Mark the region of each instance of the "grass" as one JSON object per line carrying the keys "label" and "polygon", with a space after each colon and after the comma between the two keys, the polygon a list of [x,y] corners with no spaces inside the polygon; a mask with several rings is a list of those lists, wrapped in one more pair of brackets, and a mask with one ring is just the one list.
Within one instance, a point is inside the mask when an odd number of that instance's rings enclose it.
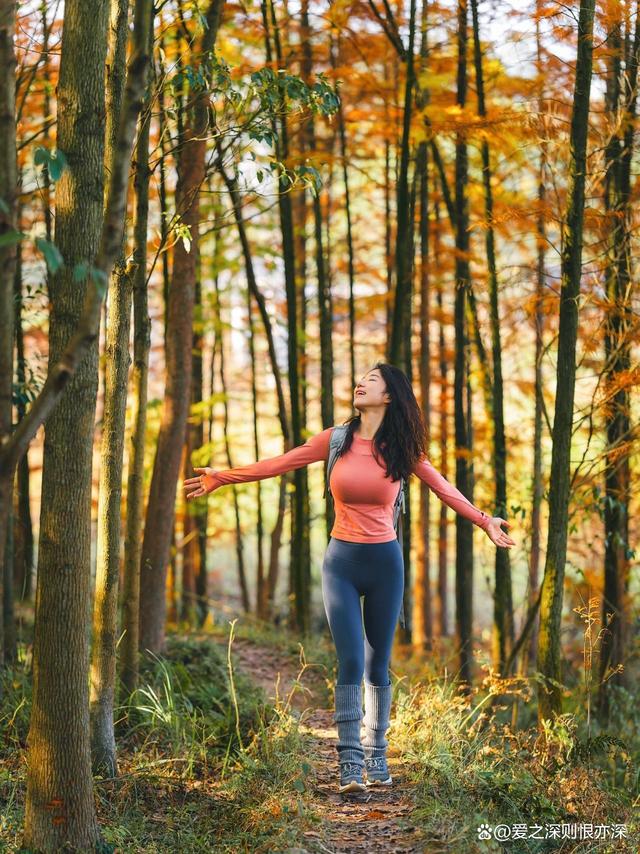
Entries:
{"label": "grass", "polygon": [[[312,770],[305,760],[307,748],[287,698],[274,706],[266,703],[263,694],[244,674],[228,666],[228,649],[211,639],[168,636],[166,654],[143,659],[139,689],[116,709],[118,777],[107,779],[95,777],[96,805],[106,852],[159,852],[174,851],[265,852],[294,843],[314,821],[305,780]],[[0,761],[0,850],[19,851],[24,814],[26,738],[29,724],[30,682],[23,661],[5,673],[5,690],[0,711],[4,741]]]}
{"label": "grass", "polygon": [[[432,661],[422,670],[414,659],[402,667],[403,678],[396,680],[396,703],[388,740],[400,757],[414,785],[415,811],[411,818],[419,824],[432,852],[540,852],[547,851],[636,853],[640,848],[640,831],[637,808],[640,803],[640,718],[637,695],[612,687],[610,724],[606,730],[584,711],[590,706],[591,680],[576,681],[565,705],[569,710],[540,732],[536,726],[532,679],[496,680],[491,674],[468,696],[459,693],[455,682],[434,672]],[[529,833],[545,833],[544,825],[561,824],[626,825],[627,839],[585,840],[513,838],[503,843],[478,837],[479,826],[507,825],[509,834],[519,824]],[[520,728],[511,727],[512,701],[520,701]],[[534,825],[542,826],[542,831],[533,832]]]}
{"label": "grass", "polygon": [[[303,832],[316,829],[320,820],[314,809],[308,736],[301,732],[290,703],[301,674],[288,695],[268,705],[263,694],[235,664],[233,644],[238,637],[300,661],[303,673],[307,660],[319,663],[318,681],[329,704],[335,675],[335,652],[325,636],[309,640],[302,651],[298,639],[272,627],[244,619],[194,635],[169,634],[166,655],[144,658],[139,689],[116,709],[119,774],[114,779],[95,778],[96,804],[106,852],[270,852],[309,847]],[[637,693],[612,686],[610,722],[606,730],[585,713],[591,704],[592,681],[572,672],[565,713],[542,733],[536,730],[532,680],[497,681],[490,675],[466,697],[434,656],[410,657],[406,649],[398,651],[394,673],[395,699],[389,742],[411,783],[415,809],[406,819],[419,826],[429,851],[466,854],[485,852],[637,852],[640,750],[640,706]],[[24,658],[5,673],[0,725],[3,736],[0,758],[0,850],[18,851],[24,807],[26,742],[30,704],[30,679]],[[532,826],[568,823],[627,824],[627,840],[577,842],[526,838],[502,843],[477,838],[480,825]],[[511,727],[511,703],[516,697],[520,705],[519,728]]]}

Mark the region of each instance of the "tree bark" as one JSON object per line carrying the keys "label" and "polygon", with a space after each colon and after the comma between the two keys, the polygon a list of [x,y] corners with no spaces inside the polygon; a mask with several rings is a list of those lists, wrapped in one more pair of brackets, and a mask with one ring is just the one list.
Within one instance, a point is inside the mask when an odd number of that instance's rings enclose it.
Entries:
{"label": "tree bark", "polygon": [[640,20],[637,15],[634,42],[627,36],[628,48],[625,52],[625,92],[621,86],[621,64],[623,49],[620,17],[612,25],[610,69],[606,98],[612,128],[616,126],[620,114],[625,117],[619,129],[614,132],[607,150],[607,170],[605,180],[605,201],[611,224],[609,259],[606,284],[608,302],[605,324],[605,357],[607,398],[612,401],[605,414],[607,440],[604,513],[605,533],[605,549],[600,668],[600,685],[598,695],[599,714],[604,721],[608,719],[610,686],[626,684],[624,666],[628,641],[630,611],[628,592],[630,561],[629,531],[630,473],[630,395],[628,375],[631,364],[631,337],[633,280],[631,266],[632,215],[631,198],[631,167],[634,143],[633,127],[636,113],[638,66],[640,58]]}
{"label": "tree bark", "polygon": [[[448,468],[447,452],[448,446],[448,361],[447,350],[444,332],[445,328],[443,316],[443,286],[441,277],[439,277],[437,291],[438,326],[439,330],[438,347],[440,386],[440,428],[439,432],[440,472],[447,478]],[[441,501],[438,522],[438,570],[437,589],[438,611],[438,634],[440,638],[449,636],[450,632],[448,613],[449,607],[449,587],[447,574],[448,566],[448,543],[447,506]],[[440,269],[439,260],[441,256],[439,235],[440,221],[439,205],[436,200],[435,210],[434,266],[436,270]]]}
{"label": "tree bark", "polygon": [[[180,154],[176,192],[176,207],[180,214],[182,223],[190,228],[191,244],[189,252],[181,239],[174,247],[172,279],[168,297],[166,347],[166,386],[161,422],[148,502],[140,571],[140,647],[157,654],[163,651],[165,639],[166,600],[165,585],[175,513],[176,491],[190,403],[192,328],[198,244],[199,210],[199,192],[205,176],[206,135],[208,124],[207,93],[203,92],[195,94],[193,105],[187,111],[184,143]],[[204,63],[216,41],[224,0],[211,0],[205,17],[207,25],[192,59]]]}
{"label": "tree bark", "polygon": [[[103,207],[102,181],[104,172],[104,72],[108,3],[85,4],[70,0],[65,7],[59,86],[58,144],[70,164],[57,189],[56,242],[66,262],[51,282],[53,306],[50,327],[49,373],[44,387],[19,427],[3,464],[12,471],[36,430],[59,400],[45,432],[40,548],[33,656],[33,698],[28,743],[28,772],[23,847],[42,851],[57,850],[63,845],[91,849],[100,842],[93,797],[90,759],[87,631],[90,608],[90,530],[92,442],[97,383],[97,345],[102,294],[120,248],[126,203],[127,182],[135,128],[141,105],[148,62],[149,0],[136,2],[133,42],[117,142],[109,171],[110,185],[106,214]],[[74,263],[89,262],[93,270],[79,282],[73,280]]]}
{"label": "tree bark", "polygon": [[560,634],[567,535],[571,445],[575,383],[575,356],[578,322],[578,298],[580,292],[589,105],[592,67],[594,0],[581,0],[578,27],[578,43],[574,95],[570,135],[569,187],[567,215],[562,227],[561,283],[556,394],[549,496],[549,527],[540,611],[537,668],[545,681],[538,687],[538,719],[540,724],[562,710]]}
{"label": "tree bark", "polygon": [[[470,446],[464,400],[464,392],[467,374],[466,330],[465,325],[466,303],[470,280],[469,261],[468,204],[466,189],[468,174],[468,158],[466,142],[459,133],[456,142],[455,175],[455,221],[456,231],[455,276],[456,286],[454,312],[455,346],[454,408],[456,463],[456,487],[470,499],[471,478],[469,457]],[[460,661],[459,675],[463,687],[469,688],[472,678],[473,557],[473,534],[471,522],[457,513],[456,518],[456,628],[458,652]],[[457,104],[463,108],[466,103],[467,81],[467,0],[458,0],[458,34]]]}
{"label": "tree bark", "polygon": [[[86,355],[45,427],[34,645],[33,702],[29,734],[29,758],[24,847],[50,851],[66,842],[83,849],[96,844],[99,834],[93,798],[89,745],[88,650],[86,630],[90,599],[91,489],[92,445],[98,378],[98,341],[95,337]],[[79,262],[92,261],[98,251],[103,215],[105,92],[104,72],[107,40],[108,1],[99,0],[90,7],[76,0],[68,0],[65,7],[58,92],[58,145],[70,163],[56,187],[55,241],[66,263],[50,281],[51,300],[49,371],[54,367],[79,322],[85,289],[72,279],[72,267]]]}
{"label": "tree bark", "polygon": [[[17,178],[15,96],[15,65],[14,36],[16,21],[16,4],[11,0],[0,0],[0,239],[17,231]],[[13,301],[13,293],[17,256],[17,246],[14,241],[0,246],[0,447],[9,441],[12,431],[13,356],[15,315]],[[4,615],[4,600],[5,550],[10,527],[13,484],[13,477],[5,477],[0,482],[0,553],[2,560],[0,575],[0,614]],[[0,615],[0,669],[4,663],[4,618]],[[13,572],[13,564],[8,569]]]}
{"label": "tree bark", "polygon": [[[431,437],[431,420],[430,395],[431,379],[430,356],[430,287],[429,262],[429,167],[427,142],[423,141],[419,145],[416,160],[416,172],[420,185],[420,329],[419,370],[422,408],[427,430],[426,443],[429,448]],[[419,532],[417,544],[413,602],[412,635],[413,646],[418,649],[430,649],[433,641],[430,559],[431,529],[431,506],[430,491],[426,484],[420,481],[419,490],[420,501]],[[427,2],[423,0],[421,22],[420,72],[426,70],[428,58],[427,34],[428,30]],[[418,109],[424,109],[429,101],[429,90],[422,90],[417,98]]]}
{"label": "tree bark", "polygon": [[[303,443],[298,335],[298,291],[296,279],[295,238],[294,232],[291,198],[287,190],[287,184],[284,178],[280,181],[278,198],[287,307],[287,355],[289,394],[291,410],[291,440],[293,448]],[[293,471],[291,495],[291,552],[289,578],[290,582],[290,626],[305,636],[309,630],[310,611],[308,514],[304,511],[308,505],[306,482],[306,468],[302,467]],[[272,38],[278,67],[283,67],[283,59],[278,26],[273,0],[263,0],[263,13],[268,61],[272,62],[271,43]],[[289,135],[285,116],[281,122],[276,144],[276,155],[279,161],[286,164],[289,156]]]}
{"label": "tree bark", "polygon": [[[493,200],[489,142],[484,134],[481,145],[483,183],[485,202],[485,237],[489,284],[490,318],[492,337],[492,359],[493,371],[491,416],[493,425],[493,444],[495,484],[495,515],[507,518],[506,445],[504,419],[504,396],[502,366],[502,351],[498,297],[498,281],[493,220]],[[495,671],[504,675],[504,666],[513,644],[514,636],[511,571],[508,549],[497,548],[495,552],[495,571],[493,637],[492,659]],[[478,17],[478,0],[471,0],[474,41],[474,57],[478,116],[486,117],[483,70]]]}
{"label": "tree bark", "polygon": [[[222,310],[217,277],[215,281],[216,289],[215,299],[216,321],[216,326],[219,331],[220,363],[219,367],[224,416],[223,425],[223,438],[227,465],[229,469],[234,467],[229,441],[229,417],[228,390],[225,371],[224,340],[224,333],[222,319]],[[250,603],[245,564],[243,536],[240,517],[237,486],[233,484],[232,488],[234,516],[236,529],[236,552],[238,572],[238,578],[244,612],[250,613]]]}
{"label": "tree bark", "polygon": [[[125,264],[124,251],[126,237],[123,229],[123,241],[110,281],[106,344],[104,400],[99,486],[96,574],[93,613],[93,640],[90,677],[90,720],[92,763],[94,774],[112,777],[117,775],[116,747],[113,723],[113,710],[115,694],[116,663],[117,609],[120,560],[121,502],[125,420],[128,386],[130,316],[131,306],[130,276]],[[125,84],[128,23],[128,0],[111,0],[107,93],[105,167],[110,163],[117,138],[118,125]]]}
{"label": "tree bark", "polygon": [[[144,505],[144,463],[148,375],[151,326],[148,308],[147,258],[147,235],[149,212],[149,140],[151,117],[152,89],[149,85],[146,94],[134,159],[135,213],[133,231],[133,267],[132,274],[134,327],[133,332],[132,396],[133,418],[128,461],[124,561],[122,603],[123,636],[121,643],[121,680],[124,691],[129,695],[137,688],[139,671],[139,623],[140,567]],[[151,54],[153,43],[153,6],[151,16],[149,50]]]}

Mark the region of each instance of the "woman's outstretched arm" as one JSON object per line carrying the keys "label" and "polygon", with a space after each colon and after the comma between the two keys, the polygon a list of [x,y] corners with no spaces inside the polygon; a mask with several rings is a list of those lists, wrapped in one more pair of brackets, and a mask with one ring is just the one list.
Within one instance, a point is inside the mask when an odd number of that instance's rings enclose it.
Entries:
{"label": "woman's outstretched arm", "polygon": [[219,471],[209,468],[195,468],[194,471],[199,473],[197,477],[186,479],[184,483],[187,499],[195,498],[213,491],[220,486],[228,484],[256,481],[276,476],[297,469],[314,462],[327,459],[331,432],[333,428],[329,427],[310,438],[304,443],[278,456],[235,468]]}
{"label": "woman's outstretched arm", "polygon": [[456,512],[473,522],[485,531],[494,544],[508,548],[516,543],[500,526],[504,523],[507,527],[511,524],[500,517],[491,517],[471,503],[461,492],[433,467],[426,457],[417,463],[414,469],[414,473],[433,490],[439,498]]}
{"label": "woman's outstretched arm", "polygon": [[473,522],[484,530],[491,517],[471,503],[460,491],[435,469],[428,459],[424,458],[415,465],[414,473],[434,491],[438,498],[458,513]]}

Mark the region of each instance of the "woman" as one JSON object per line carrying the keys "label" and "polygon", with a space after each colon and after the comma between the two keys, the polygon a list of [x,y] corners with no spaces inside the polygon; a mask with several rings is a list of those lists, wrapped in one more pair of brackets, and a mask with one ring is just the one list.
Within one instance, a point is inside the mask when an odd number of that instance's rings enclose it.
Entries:
{"label": "woman", "polygon": [[[416,474],[449,506],[482,528],[496,546],[508,548],[516,544],[500,526],[510,524],[500,517],[491,517],[477,508],[431,466],[425,456],[426,430],[421,411],[407,376],[396,367],[379,362],[355,386],[353,405],[359,414],[349,418],[346,439],[329,477],[335,504],[335,519],[322,568],[322,591],[325,610],[338,657],[338,676],[335,691],[335,721],[337,725],[340,774],[339,792],[366,790],[367,785],[391,785],[386,758],[387,738],[392,692],[388,669],[395,630],[402,602],[404,581],[403,555],[393,524],[393,510],[401,478]],[[276,476],[316,461],[327,460],[332,426],[280,456],[224,471],[195,467],[198,476],[184,480],[188,499],[202,496],[225,484],[252,481]],[[365,739],[360,740],[363,676],[365,685]],[[360,596],[365,598],[361,612]]]}

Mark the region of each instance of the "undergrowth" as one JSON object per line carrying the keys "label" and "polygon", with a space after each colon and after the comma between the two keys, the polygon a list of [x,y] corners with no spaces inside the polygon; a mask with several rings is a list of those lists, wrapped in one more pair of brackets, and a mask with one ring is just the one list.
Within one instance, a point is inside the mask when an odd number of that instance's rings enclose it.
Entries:
{"label": "undergrowth", "polygon": [[[535,852],[552,851],[575,852],[637,852],[639,848],[638,823],[634,805],[638,800],[638,753],[612,733],[584,733],[575,712],[562,715],[540,732],[534,727],[515,730],[505,721],[511,707],[505,702],[504,681],[497,685],[489,678],[469,696],[460,692],[455,683],[440,678],[415,683],[412,687],[397,682],[395,710],[389,738],[412,781],[415,811],[411,818],[417,822],[434,851],[461,852]],[[548,837],[550,827],[564,824],[626,825],[627,838],[575,840]],[[508,826],[506,841],[498,842],[493,834],[497,825]],[[499,690],[501,703],[492,703]]]}
{"label": "undergrowth", "polygon": [[[115,709],[118,750],[118,776],[111,778],[95,777],[96,807],[104,841],[101,852],[203,852],[273,851],[273,845],[294,845],[303,829],[314,824],[305,781],[312,768],[304,761],[306,750],[296,717],[290,713],[290,697],[274,706],[265,702],[263,692],[230,663],[230,651],[216,641],[169,635],[164,656],[148,656],[142,659],[139,688]],[[0,850],[19,851],[24,815],[26,742],[31,701],[31,677],[23,660],[5,672],[3,697],[0,707],[0,729],[3,733],[0,763]]]}

